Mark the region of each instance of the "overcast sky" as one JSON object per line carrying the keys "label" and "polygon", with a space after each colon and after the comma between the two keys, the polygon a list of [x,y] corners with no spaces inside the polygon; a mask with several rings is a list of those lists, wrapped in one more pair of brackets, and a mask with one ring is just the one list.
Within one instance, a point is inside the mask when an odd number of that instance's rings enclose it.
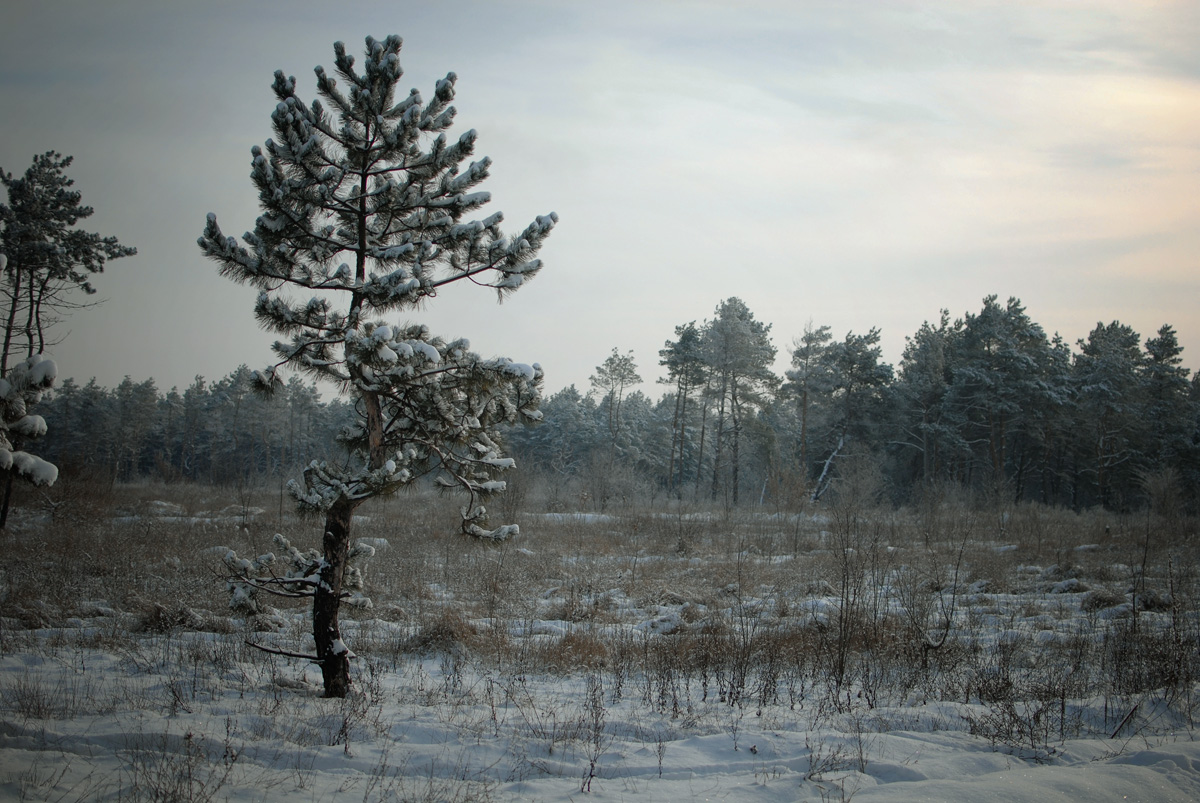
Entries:
{"label": "overcast sky", "polygon": [[307,101],[315,95],[314,65],[332,66],[334,40],[361,54],[365,35],[404,37],[402,92],[415,85],[427,97],[448,70],[458,73],[458,130],[478,129],[478,152],[495,160],[488,189],[510,232],[553,210],[561,221],[542,252],[544,272],[499,307],[490,292],[466,287],[442,294],[420,315],[438,335],[469,337],[476,351],[544,365],[549,391],[574,383],[581,389],[613,348],[633,351],[650,395],[657,397],[658,351],[680,323],[708,318],[722,299],[738,295],[771,329],[784,369],[788,346],[810,320],[842,335],[881,327],[886,360],[898,364],[906,337],[945,307],[956,317],[979,310],[984,295],[1018,296],[1034,320],[1073,343],[1101,321],[1121,320],[1149,338],[1164,322],[1177,328],[1189,368],[1200,362],[1200,2],[1104,2],[807,2],[538,2],[204,2],[7,0],[0,29],[0,168],[23,173],[35,153],[53,149],[76,157],[69,172],[96,213],[85,226],[140,249],[95,280],[104,304],[72,316],[54,353],[62,374],[107,385],[153,377],[162,390],[268,363],[270,339],[252,321],[253,290],[222,279],[194,244],[211,210],[230,234],[249,230],[258,213],[249,176],[250,148],[269,137],[273,70],[295,75]]}

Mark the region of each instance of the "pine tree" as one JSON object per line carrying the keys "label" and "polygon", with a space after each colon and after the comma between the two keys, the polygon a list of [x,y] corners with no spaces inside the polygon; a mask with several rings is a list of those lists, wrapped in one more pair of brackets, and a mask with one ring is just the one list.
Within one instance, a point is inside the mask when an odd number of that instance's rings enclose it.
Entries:
{"label": "pine tree", "polygon": [[1163,469],[1192,450],[1190,441],[1192,409],[1189,398],[1189,371],[1182,366],[1182,347],[1172,326],[1164,324],[1154,337],[1145,342],[1146,358],[1144,368],[1148,405],[1147,416],[1151,429],[1150,457]]}
{"label": "pine tree", "polygon": [[241,246],[223,233],[212,213],[198,244],[227,277],[259,288],[255,311],[261,325],[286,337],[273,346],[278,359],[255,377],[267,391],[281,385],[278,369],[288,366],[344,389],[355,405],[357,424],[344,436],[351,460],[341,463],[313,461],[289,488],[303,510],[324,516],[322,550],[301,553],[280,537],[291,566],[278,576],[267,561],[228,560],[242,601],[261,590],[313,598],[313,632],[327,696],[344,697],[349,687],[349,651],[340,637],[338,613],[341,600],[360,601],[361,575],[351,567],[351,514],[362,504],[433,472],[441,486],[462,490],[469,499],[462,509],[463,533],[498,540],[516,532],[515,525],[487,530],[483,497],[505,487],[492,476],[514,462],[502,456],[495,431],[499,424],[538,419],[541,367],[478,357],[465,340],[443,341],[418,324],[389,325],[374,316],[388,312],[413,310],[447,284],[463,281],[490,286],[502,297],[533,277],[542,265],[535,255],[558,218],[553,213],[538,218],[517,237],[504,237],[499,213],[468,221],[491,197],[474,189],[488,177],[490,159],[465,163],[476,147],[473,129],[452,141],[445,136],[454,118],[454,73],[437,82],[433,98],[426,103],[415,89],[397,101],[401,39],[392,35],[382,42],[368,37],[362,74],[341,43],[334,44],[337,80],[316,67],[318,100],[307,106],[296,96],[296,79],[275,72],[274,139],[252,149],[252,176],[263,212]]}
{"label": "pine tree", "polygon": [[953,429],[946,421],[946,400],[950,379],[950,369],[954,359],[954,345],[961,334],[961,320],[952,328],[948,310],[943,310],[936,326],[925,321],[914,335],[906,337],[906,346],[900,363],[897,396],[900,413],[896,443],[902,453],[911,450],[916,452],[912,472],[923,484],[932,481],[942,468],[943,456],[951,452],[954,439]]}
{"label": "pine tree", "polygon": [[[16,475],[37,486],[52,486],[58,477],[57,467],[43,459],[26,451],[25,445],[44,436],[48,430],[43,416],[31,414],[28,410],[40,401],[42,394],[52,386],[58,371],[53,361],[38,355],[34,355],[12,367],[5,378],[0,379],[0,472],[7,474],[9,483]],[[6,519],[8,509],[6,504],[3,515]]]}
{"label": "pine tree", "polygon": [[514,429],[508,440],[509,449],[545,470],[555,489],[568,478],[580,472],[591,456],[604,446],[601,431],[605,424],[600,419],[594,396],[581,394],[573,384],[543,400],[539,408],[543,416],[542,424],[535,428]]}
{"label": "pine tree", "polygon": [[797,434],[796,453],[802,480],[807,483],[810,468],[809,461],[810,434],[813,430],[814,412],[818,405],[818,400],[830,392],[832,384],[828,361],[823,358],[832,338],[830,326],[814,327],[809,320],[802,335],[793,341],[792,360],[792,369],[786,372],[787,381],[783,389],[795,398],[799,430]]}
{"label": "pine tree", "polygon": [[709,391],[715,401],[716,414],[711,495],[715,499],[719,490],[725,451],[729,450],[728,469],[732,504],[736,506],[740,499],[741,449],[744,423],[763,407],[779,381],[770,370],[776,351],[769,338],[771,326],[758,321],[743,301],[733,296],[717,305],[714,320],[704,329],[704,349],[711,379]]}
{"label": "pine tree", "polygon": [[9,202],[0,206],[0,250],[8,257],[3,272],[4,337],[0,350],[0,376],[5,376],[11,359],[21,351],[26,358],[43,353],[49,344],[48,329],[66,311],[83,306],[69,297],[73,290],[89,295],[95,292],[90,277],[102,271],[109,260],[136,254],[136,249],[121,245],[115,237],[107,237],[73,228],[79,221],[91,216],[95,210],[81,204],[81,194],[71,189],[74,183],[64,172],[74,158],[52,151],[36,156],[22,178],[0,169],[0,181],[7,190]]}
{"label": "pine tree", "polygon": [[985,298],[980,313],[966,315],[954,344],[955,350],[946,397],[946,420],[956,431],[956,438],[965,450],[972,452],[967,467],[968,481],[976,465],[983,471],[980,480],[998,495],[1009,483],[1016,463],[1014,457],[1035,427],[1034,412],[1064,402],[1065,389],[1052,384],[1057,357],[1043,329],[1029,317],[1019,299],[1011,298],[1001,306],[994,294]]}
{"label": "pine tree", "polygon": [[1145,416],[1145,393],[1144,358],[1139,347],[1140,335],[1129,326],[1114,320],[1109,324],[1098,323],[1085,340],[1078,341],[1080,352],[1075,359],[1072,372],[1078,413],[1077,436],[1085,475],[1090,475],[1102,504],[1108,507],[1123,507],[1136,490],[1138,472],[1145,468],[1146,457],[1142,449],[1149,426]]}
{"label": "pine tree", "polygon": [[596,367],[596,373],[589,378],[592,385],[604,392],[604,401],[607,406],[607,417],[610,436],[614,450],[617,445],[621,428],[621,407],[626,389],[641,382],[632,350],[623,356],[614,346],[612,353],[601,365]]}
{"label": "pine tree", "polygon": [[824,412],[824,461],[821,472],[814,484],[812,499],[816,501],[827,491],[834,476],[831,472],[835,461],[843,455],[848,444],[854,442],[869,448],[875,441],[874,434],[884,427],[885,412],[888,408],[886,396],[893,377],[892,366],[881,361],[880,330],[873,328],[863,336],[849,331],[843,340],[830,343],[822,349],[817,359],[824,372],[829,391]]}
{"label": "pine tree", "polygon": [[693,321],[675,328],[676,341],[666,341],[663,349],[659,351],[661,365],[667,369],[668,375],[659,381],[676,385],[672,418],[672,440],[668,468],[667,489],[674,490],[683,484],[686,456],[688,451],[687,428],[688,402],[695,391],[703,386],[706,372],[704,357],[702,333]]}
{"label": "pine tree", "polygon": [[[113,476],[123,481],[132,481],[141,475],[143,451],[151,440],[152,430],[157,422],[158,392],[153,379],[149,379],[141,383],[134,383],[127,374],[114,392],[116,406],[113,430],[115,435],[116,453],[114,457]],[[161,437],[154,439],[161,442]]]}

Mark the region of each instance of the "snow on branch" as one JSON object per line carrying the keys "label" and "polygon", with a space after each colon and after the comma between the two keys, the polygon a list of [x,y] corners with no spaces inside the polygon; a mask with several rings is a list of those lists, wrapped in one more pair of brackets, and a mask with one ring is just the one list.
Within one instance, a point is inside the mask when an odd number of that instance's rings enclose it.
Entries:
{"label": "snow on branch", "polygon": [[[230,596],[230,609],[245,615],[254,615],[273,612],[259,599],[259,591],[282,598],[304,598],[314,596],[321,584],[321,573],[327,564],[319,550],[311,549],[302,552],[281,534],[275,534],[273,542],[282,555],[269,552],[252,559],[239,557],[232,548],[224,554],[222,561],[228,572],[226,580]],[[371,600],[363,595],[363,576],[360,566],[348,566],[343,581],[341,596],[343,603],[362,608],[371,608]],[[360,542],[349,550],[346,558],[352,561],[372,557],[376,550],[371,546]]]}
{"label": "snow on branch", "polygon": [[51,388],[57,376],[57,366],[51,359],[39,354],[30,357],[14,366],[5,379],[0,379],[0,471],[9,471],[39,487],[49,487],[57,481],[58,468],[46,460],[24,450],[24,445],[43,437],[47,431],[47,423],[41,416],[28,413],[29,408],[37,404],[45,391]]}

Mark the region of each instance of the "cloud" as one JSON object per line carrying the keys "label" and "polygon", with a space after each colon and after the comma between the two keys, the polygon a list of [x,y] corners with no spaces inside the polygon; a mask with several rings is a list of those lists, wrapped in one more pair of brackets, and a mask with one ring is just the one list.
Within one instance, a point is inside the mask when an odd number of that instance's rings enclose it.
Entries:
{"label": "cloud", "polygon": [[[459,73],[459,124],[480,130],[480,152],[495,159],[490,189],[511,230],[553,209],[562,220],[543,253],[547,271],[498,310],[490,293],[447,292],[420,314],[437,331],[470,337],[477,349],[544,363],[551,388],[586,380],[613,347],[634,350],[643,376],[652,378],[659,348],[681,322],[708,317],[720,299],[740,295],[783,345],[811,319],[841,332],[882,326],[886,357],[898,360],[904,337],[945,306],[958,315],[990,293],[1021,296],[1037,321],[1075,340],[1098,319],[1118,318],[1150,332],[1165,320],[1175,324],[1190,356],[1200,350],[1200,320],[1193,293],[1200,206],[1193,182],[1200,167],[1200,11],[1191,3],[1065,2],[766,2],[556,3],[365,3],[338,10],[319,3],[206,3],[175,7],[151,2],[23,4],[0,33],[0,107],[6,110],[0,165],[22,171],[33,153],[53,147],[78,157],[71,173],[97,213],[88,226],[139,247],[139,257],[115,263],[98,284],[109,303],[73,317],[59,359],[66,373],[114,384],[125,374],[156,377],[163,388],[267,360],[269,338],[254,328],[251,292],[218,278],[193,245],[208,210],[234,233],[251,227],[258,212],[248,175],[249,147],[269,137],[270,77],[277,67],[297,77],[311,98],[313,65],[331,63],[334,38],[357,52],[366,33],[404,35],[405,85],[428,91],[449,69]],[[156,332],[187,333],[166,350]]]}

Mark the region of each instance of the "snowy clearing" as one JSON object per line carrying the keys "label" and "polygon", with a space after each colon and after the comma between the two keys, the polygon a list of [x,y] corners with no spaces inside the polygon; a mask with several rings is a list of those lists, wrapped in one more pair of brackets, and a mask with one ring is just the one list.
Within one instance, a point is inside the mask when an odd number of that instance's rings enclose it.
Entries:
{"label": "snowy clearing", "polygon": [[[271,504],[259,500],[251,516],[206,500],[145,502],[72,523],[27,517],[3,545],[11,557],[0,575],[0,798],[19,800],[595,800],[1188,801],[1200,799],[1200,742],[1195,741],[1197,628],[1192,562],[1172,540],[1142,541],[1105,523],[1034,509],[1006,519],[1004,532],[930,534],[898,513],[875,513],[857,530],[843,516],[698,515],[698,511],[527,516],[512,545],[478,545],[447,535],[426,499],[414,498],[379,507],[356,523],[358,537],[382,548],[365,565],[375,608],[343,616],[343,633],[353,653],[354,692],[346,700],[322,699],[317,666],[254,649],[311,650],[306,609],[279,609],[247,622],[228,615],[214,547],[228,543],[247,555],[269,548]],[[288,519],[283,529],[304,534],[306,523]]]}

